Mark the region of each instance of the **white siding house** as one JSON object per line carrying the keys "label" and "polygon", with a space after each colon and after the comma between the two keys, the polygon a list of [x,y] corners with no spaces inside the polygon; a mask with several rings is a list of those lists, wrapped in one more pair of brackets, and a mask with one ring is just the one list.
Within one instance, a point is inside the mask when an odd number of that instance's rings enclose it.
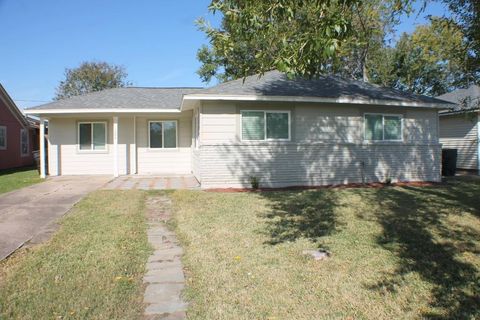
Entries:
{"label": "white siding house", "polygon": [[393,181],[439,181],[441,169],[438,110],[449,104],[432,98],[411,95],[358,82],[329,77],[314,80],[300,79],[290,80],[278,72],[269,72],[261,78],[255,76],[229,82],[207,89],[183,88],[161,89],[129,88],[112,89],[39,106],[26,111],[49,121],[48,158],[48,175],[107,174],[111,175],[192,174],[199,180],[203,188],[249,187],[251,176],[258,178],[262,187],[310,186],[385,181],[388,177]]}
{"label": "white siding house", "polygon": [[[381,181],[389,177],[396,181],[438,181],[440,177],[440,146],[438,142],[438,117],[436,109],[401,108],[370,106],[343,105],[300,103],[264,103],[202,102],[202,127],[200,152],[197,158],[199,169],[197,175],[203,187],[212,188],[228,186],[237,187],[244,187],[248,185],[250,176],[258,177],[264,187],[305,186]],[[241,124],[241,110],[265,110],[288,111],[290,115],[290,139],[283,141],[246,141],[242,139]],[[366,141],[364,137],[364,114],[376,114],[397,115],[401,117],[403,129],[400,141]]]}
{"label": "white siding house", "polygon": [[438,97],[440,99],[457,104],[451,109],[440,112],[440,142],[443,149],[457,149],[457,168],[466,170],[470,170],[480,172],[480,111],[480,87],[474,85],[466,89],[460,89]]}

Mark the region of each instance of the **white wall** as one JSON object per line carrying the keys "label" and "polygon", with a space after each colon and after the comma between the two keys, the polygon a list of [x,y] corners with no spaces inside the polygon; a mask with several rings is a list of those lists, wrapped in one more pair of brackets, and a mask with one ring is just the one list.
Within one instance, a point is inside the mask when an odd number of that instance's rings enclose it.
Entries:
{"label": "white wall", "polygon": [[[75,118],[50,118],[48,125],[48,166],[50,175],[71,175],[94,174],[113,174],[113,130],[111,117],[85,117]],[[86,151],[78,151],[77,123],[83,121],[106,121],[108,129],[107,132],[107,145],[105,151],[92,152]],[[119,141],[119,154],[124,156],[119,158],[119,170],[121,174],[125,174],[127,170],[125,161],[126,143]],[[119,127],[122,126],[123,119],[119,119]]]}
{"label": "white wall", "polygon": [[469,114],[447,115],[440,117],[440,142],[444,148],[448,148],[457,149],[457,167],[462,169],[477,170],[478,168],[478,118],[476,113],[471,113]]}
{"label": "white wall", "polygon": [[[192,111],[187,111],[176,114],[166,114],[137,117],[137,127],[138,174],[164,173],[171,174],[187,174],[192,172],[191,157],[192,129]],[[157,120],[177,120],[178,148],[172,149],[149,149],[148,144],[148,122]]]}
{"label": "white wall", "polygon": [[[134,116],[127,116],[119,117],[119,138],[118,143],[119,171],[121,175],[129,174],[172,173],[185,174],[191,172],[191,111],[171,114],[137,116],[134,125]],[[68,175],[101,174],[113,175],[113,121],[112,116],[77,116],[73,117],[53,117],[49,119],[48,166],[50,175]],[[108,126],[107,139],[107,147],[105,151],[95,152],[79,151],[77,143],[77,123],[83,121],[106,121]],[[152,150],[148,148],[148,120],[178,120],[178,149]],[[136,144],[134,132],[136,126]]]}
{"label": "white wall", "polygon": [[[264,187],[278,187],[296,185],[321,185],[343,183],[382,181],[389,176],[395,181],[416,181],[421,180],[438,181],[440,177],[440,146],[438,142],[438,119],[437,110],[412,108],[349,105],[321,105],[315,104],[203,102],[201,119],[202,123],[200,157],[200,174],[202,181],[202,187],[249,187],[248,178],[251,175],[259,176]],[[240,113],[242,109],[261,109],[290,110],[292,119],[291,134],[292,140],[288,142],[264,142],[240,141]],[[365,112],[400,114],[404,117],[403,143],[369,143],[363,141],[363,117]]]}

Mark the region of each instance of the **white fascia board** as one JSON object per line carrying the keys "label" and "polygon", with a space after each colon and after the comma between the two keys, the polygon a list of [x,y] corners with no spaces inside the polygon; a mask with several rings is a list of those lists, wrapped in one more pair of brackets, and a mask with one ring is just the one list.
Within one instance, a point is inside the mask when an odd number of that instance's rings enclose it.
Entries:
{"label": "white fascia board", "polygon": [[114,109],[110,108],[108,109],[32,109],[28,109],[24,110],[25,114],[34,115],[64,114],[93,114],[102,113],[123,114],[138,113],[142,114],[149,113],[179,113],[182,111],[178,109],[130,109],[122,108]]}
{"label": "white fascia board", "polygon": [[446,116],[462,114],[467,113],[472,113],[479,112],[480,110],[476,108],[474,109],[467,109],[461,110],[449,111],[438,114],[441,116]]}
{"label": "white fascia board", "polygon": [[[443,109],[449,108],[436,103],[412,102],[398,101],[375,99],[358,99],[343,97],[345,98],[332,98],[310,97],[277,96],[242,95],[224,95],[202,94],[189,94],[184,96],[183,100],[220,100],[237,101],[267,101],[290,102],[308,102],[327,103],[350,104],[363,104],[372,105],[393,106],[416,107],[425,107]],[[183,101],[182,102],[183,107]]]}

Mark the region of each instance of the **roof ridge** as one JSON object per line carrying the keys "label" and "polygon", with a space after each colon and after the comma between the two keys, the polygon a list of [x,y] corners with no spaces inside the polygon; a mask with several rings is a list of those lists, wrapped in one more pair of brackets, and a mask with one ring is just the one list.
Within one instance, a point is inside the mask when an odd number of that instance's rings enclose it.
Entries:
{"label": "roof ridge", "polygon": [[129,88],[138,89],[205,89],[204,87],[186,86],[180,86],[166,87],[168,86],[162,87],[158,87],[140,86],[129,86],[125,87],[119,87],[115,89],[131,89]]}

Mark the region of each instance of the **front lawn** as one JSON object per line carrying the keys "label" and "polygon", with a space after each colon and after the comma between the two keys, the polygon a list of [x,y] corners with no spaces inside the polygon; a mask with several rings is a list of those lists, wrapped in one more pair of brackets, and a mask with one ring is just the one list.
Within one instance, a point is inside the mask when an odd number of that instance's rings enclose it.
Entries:
{"label": "front lawn", "polygon": [[[187,270],[187,298],[191,301],[189,319],[413,319],[418,318],[453,319],[480,319],[480,179],[474,180],[451,180],[448,186],[422,187],[400,187],[349,189],[326,189],[314,191],[247,193],[226,193],[175,191],[172,195],[175,211],[173,224],[185,248],[184,264]],[[328,260],[314,261],[302,255],[302,249],[325,248],[333,254]]]}
{"label": "front lawn", "polygon": [[20,168],[5,170],[0,170],[0,194],[5,193],[10,191],[28,186],[43,181],[40,179],[38,171],[35,168],[27,167],[25,168]]}
{"label": "front lawn", "polygon": [[0,319],[140,319],[144,311],[142,279],[146,261],[151,251],[147,241],[144,208],[144,193],[139,191],[98,191],[88,196],[80,202],[62,219],[60,228],[49,242],[27,250],[21,250],[0,264]]}

